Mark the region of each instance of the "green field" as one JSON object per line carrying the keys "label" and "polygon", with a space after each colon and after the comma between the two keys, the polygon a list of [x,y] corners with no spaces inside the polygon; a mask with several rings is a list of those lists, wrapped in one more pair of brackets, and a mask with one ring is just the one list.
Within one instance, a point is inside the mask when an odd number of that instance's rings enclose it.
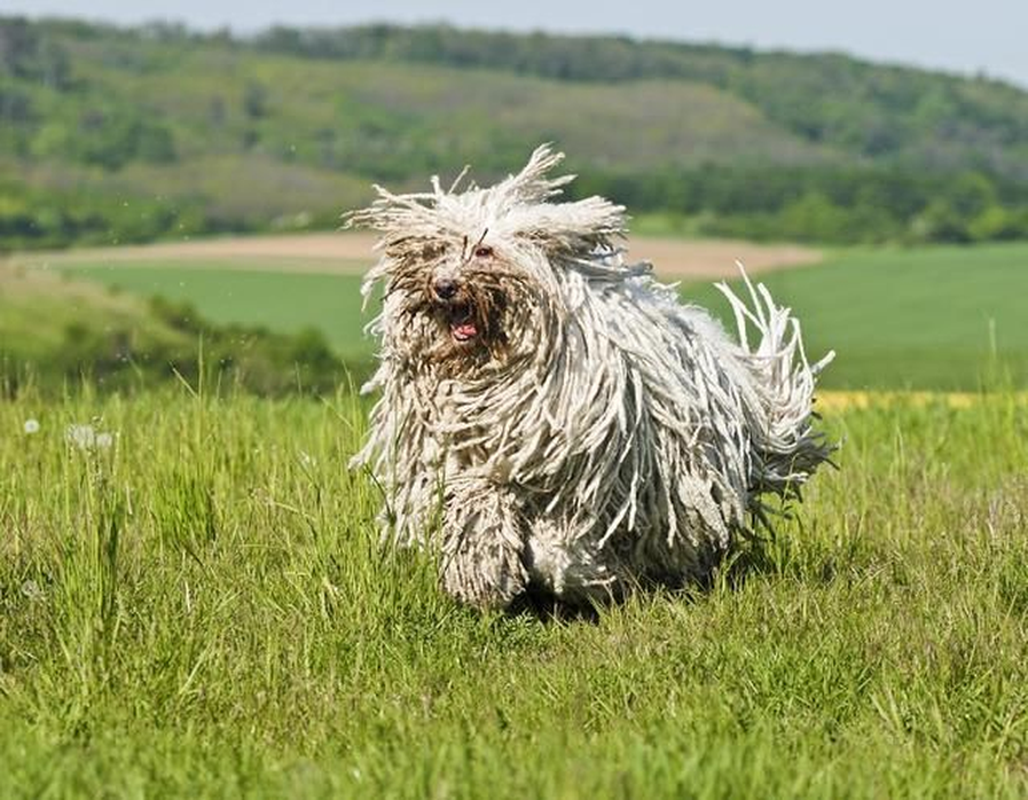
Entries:
{"label": "green field", "polygon": [[[777,272],[763,278],[779,300],[793,307],[802,321],[811,357],[835,348],[839,356],[823,380],[827,388],[976,389],[989,376],[995,359],[1017,386],[1028,382],[1028,244],[986,246],[859,250],[840,253],[819,266]],[[191,300],[200,312],[217,321],[259,323],[290,332],[312,325],[323,331],[341,354],[350,357],[371,353],[372,343],[361,333],[371,314],[360,314],[359,279],[354,276],[240,271],[225,264],[185,262],[180,266],[165,264],[104,264],[84,262],[69,272],[137,292]],[[710,285],[684,286],[685,298],[724,311],[724,305]]]}
{"label": "green field", "polygon": [[[329,402],[196,398],[181,389],[137,398],[46,402],[26,393],[0,407],[0,764],[0,795],[7,797],[392,797],[396,798],[653,797],[1023,797],[1028,790],[1028,545],[1024,532],[1028,439],[1024,406],[1001,394],[960,412],[939,406],[849,412],[826,420],[835,435],[846,437],[838,472],[827,471],[812,484],[800,522],[781,525],[775,542],[746,551],[710,592],[645,596],[587,620],[546,621],[531,614],[480,617],[439,594],[428,558],[381,551],[371,522],[377,495],[370,481],[345,469],[363,429],[364,409],[345,394]],[[67,424],[88,422],[113,436],[109,449],[81,450],[64,439]],[[28,419],[39,420],[38,433],[21,433]]]}
{"label": "green field", "polygon": [[[815,356],[831,348],[839,355],[825,376],[824,386],[843,388],[977,389],[989,376],[993,356],[1018,386],[1028,382],[1028,244],[1010,244],[975,247],[936,247],[856,251],[833,258],[822,266],[777,272],[763,279],[779,301],[794,308],[802,322],[810,355]],[[698,302],[724,310],[724,305],[709,288],[698,288],[689,294]]]}
{"label": "green field", "polygon": [[96,280],[143,296],[162,296],[169,299],[189,301],[204,316],[216,322],[262,325],[274,330],[295,332],[312,327],[320,330],[343,356],[369,355],[372,343],[363,336],[363,328],[372,318],[371,305],[367,314],[362,313],[360,278],[355,275],[318,274],[301,270],[265,271],[247,271],[222,261],[189,261],[178,265],[160,262],[119,265],[83,263],[65,274]]}

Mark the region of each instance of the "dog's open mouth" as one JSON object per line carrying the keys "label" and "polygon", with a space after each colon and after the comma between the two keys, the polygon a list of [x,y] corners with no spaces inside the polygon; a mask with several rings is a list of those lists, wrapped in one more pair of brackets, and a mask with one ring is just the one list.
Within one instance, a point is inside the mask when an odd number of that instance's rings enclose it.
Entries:
{"label": "dog's open mouth", "polygon": [[447,319],[453,339],[459,343],[469,342],[476,338],[479,333],[474,319],[472,307],[468,304],[455,304],[447,307]]}

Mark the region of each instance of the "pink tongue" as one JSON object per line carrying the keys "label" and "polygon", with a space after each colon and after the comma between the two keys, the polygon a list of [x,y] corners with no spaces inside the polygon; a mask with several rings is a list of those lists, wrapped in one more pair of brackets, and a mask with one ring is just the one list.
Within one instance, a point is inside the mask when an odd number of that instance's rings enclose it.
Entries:
{"label": "pink tongue", "polygon": [[477,328],[473,322],[466,322],[453,326],[453,334],[459,339],[469,339],[477,335]]}

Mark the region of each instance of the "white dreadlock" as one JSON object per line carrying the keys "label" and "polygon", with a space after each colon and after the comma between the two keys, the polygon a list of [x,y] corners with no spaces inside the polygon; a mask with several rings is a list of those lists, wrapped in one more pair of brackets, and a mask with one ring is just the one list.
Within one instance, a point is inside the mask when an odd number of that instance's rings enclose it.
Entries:
{"label": "white dreadlock", "polygon": [[[504,607],[530,586],[572,603],[619,595],[636,585],[656,582],[675,584],[706,577],[746,525],[747,513],[762,514],[761,492],[798,497],[798,489],[833,449],[811,427],[814,379],[833,354],[811,367],[804,355],[798,322],[762,287],[747,283],[750,305],[720,284],[736,315],[739,345],[702,308],[680,305],[674,289],[653,281],[649,264],[627,264],[613,242],[625,233],[624,209],[598,197],[563,203],[553,199],[574,176],[546,177],[564,156],[544,146],[535,151],[522,171],[487,189],[458,190],[466,172],[446,191],[435,177],[431,193],[395,195],[378,186],[376,203],[351,215],[349,223],[379,230],[381,259],[366,277],[362,291],[367,299],[379,281],[386,283],[383,310],[370,327],[381,340],[380,367],[365,389],[383,392],[372,414],[370,438],[354,462],[368,465],[386,491],[385,530],[396,544],[439,546],[443,586],[457,598],[481,607]],[[751,325],[759,336],[751,346],[747,330]]]}

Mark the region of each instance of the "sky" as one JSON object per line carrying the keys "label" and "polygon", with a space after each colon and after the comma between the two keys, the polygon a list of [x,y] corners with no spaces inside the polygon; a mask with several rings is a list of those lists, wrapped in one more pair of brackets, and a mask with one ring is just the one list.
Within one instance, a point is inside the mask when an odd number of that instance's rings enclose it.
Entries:
{"label": "sky", "polygon": [[514,2],[385,0],[331,3],[318,0],[178,0],[173,4],[152,0],[1,0],[0,13],[36,16],[65,16],[132,24],[155,20],[180,21],[200,30],[224,27],[245,35],[276,24],[300,26],[338,26],[380,21],[407,23],[446,21],[457,26],[578,33],[621,33],[638,37],[744,45],[765,49],[809,51],[835,50],[870,59],[1004,79],[1028,89],[1028,48],[1023,44],[1028,26],[1028,3],[1023,0],[844,0],[661,0],[562,2],[558,0],[518,0]]}

